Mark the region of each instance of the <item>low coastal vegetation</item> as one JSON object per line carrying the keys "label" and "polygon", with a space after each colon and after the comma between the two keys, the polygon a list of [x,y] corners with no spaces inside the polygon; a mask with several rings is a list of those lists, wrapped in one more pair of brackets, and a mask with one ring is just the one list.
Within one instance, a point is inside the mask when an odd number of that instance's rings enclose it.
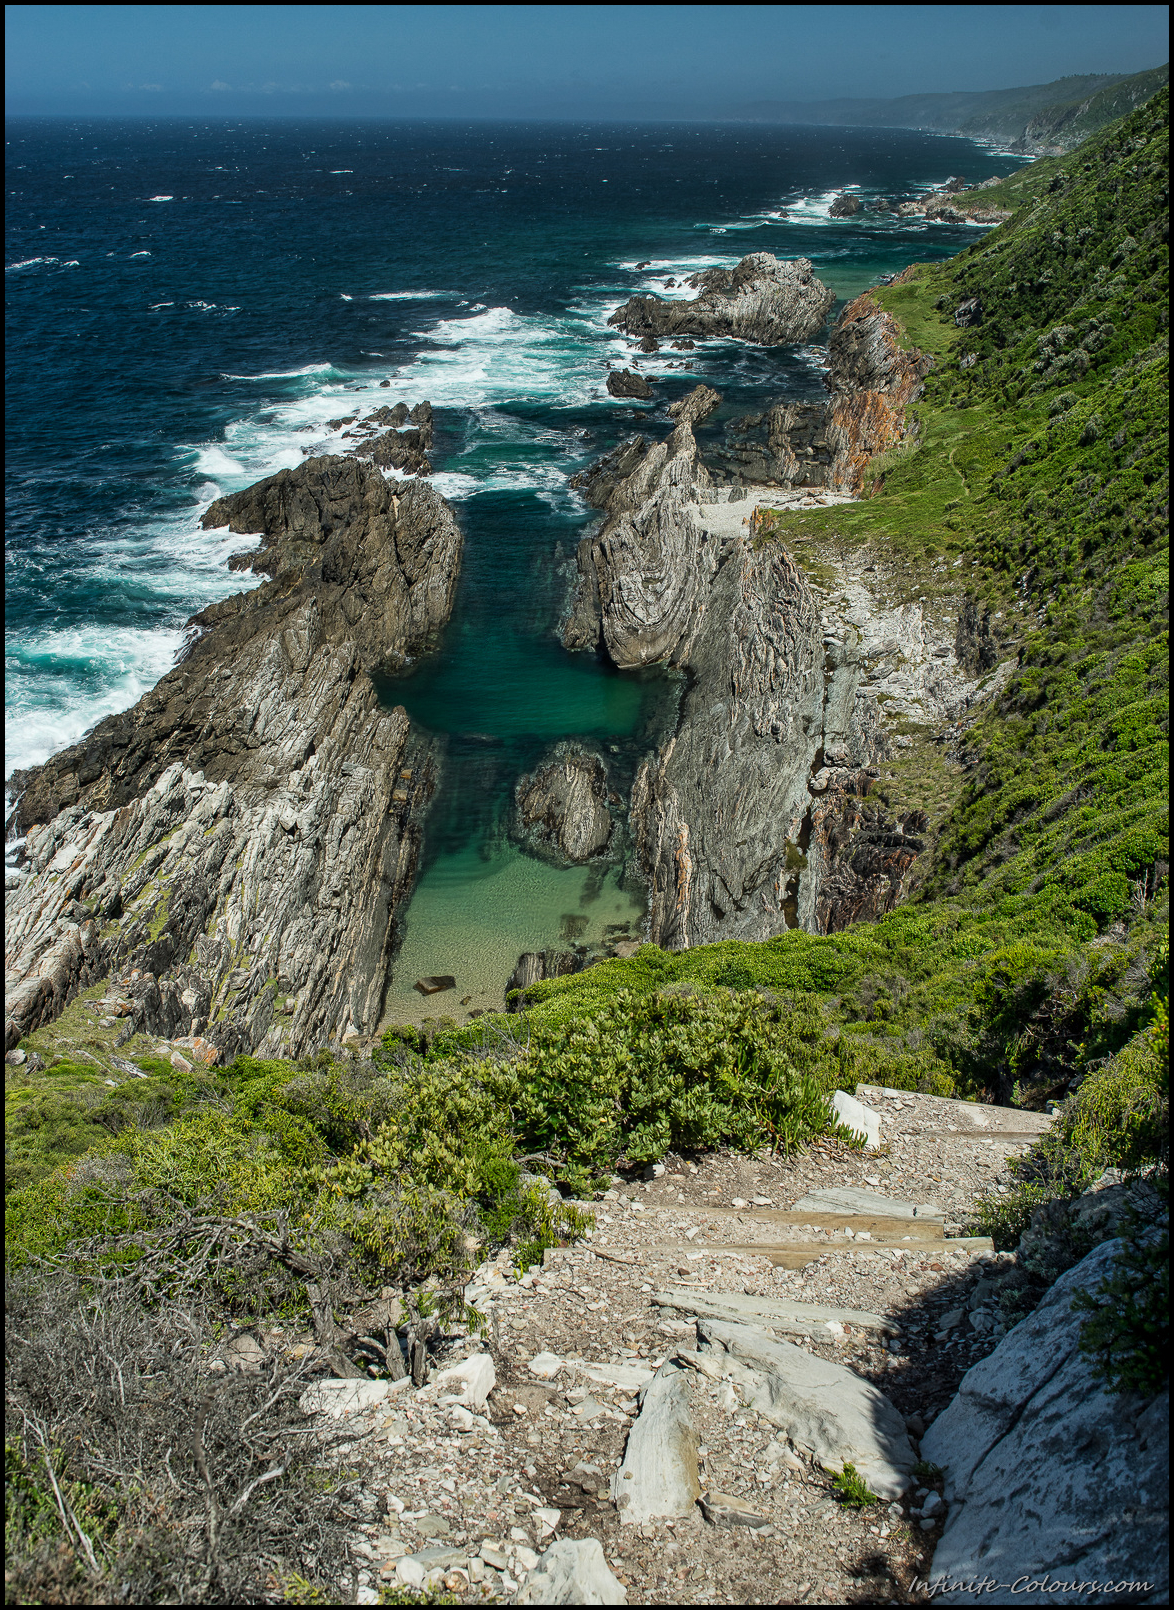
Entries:
{"label": "low coastal vegetation", "polygon": [[[1087,1351],[1115,1389],[1153,1390],[1165,1369],[1164,1217],[1168,1166],[1165,259],[1167,94],[1060,159],[1041,161],[987,192],[1014,216],[965,252],[876,293],[914,346],[934,355],[911,444],[877,464],[877,495],[857,503],[780,515],[759,534],[795,547],[884,549],[910,595],[965,588],[972,653],[998,691],[951,735],[926,735],[879,780],[877,799],[893,812],[921,807],[944,745],[953,775],[910,901],[871,926],[666,952],[652,947],[529,987],[508,1012],[475,1023],[391,1030],[366,1062],[321,1055],[296,1063],[241,1057],[225,1069],[176,1068],[134,1040],[119,1050],[82,1027],[63,1051],[62,1023],[27,1038],[25,1064],[7,1071],[6,1135],[9,1356],[24,1414],[5,1444],[13,1602],[250,1602],[285,1599],[282,1535],[292,1513],[325,1562],[343,1546],[333,1506],[348,1477],[309,1448],[293,1406],[310,1366],[294,1356],[219,1393],[210,1367],[224,1339],[261,1320],[336,1346],[362,1304],[395,1299],[411,1357],[443,1317],[478,1325],[462,1296],[470,1269],[502,1247],[520,1268],[591,1229],[583,1201],[621,1169],[717,1147],[795,1151],[834,1127],[828,1097],[859,1082],[1034,1107],[1059,1102],[1058,1122],[1023,1158],[1014,1188],[986,1199],[975,1228],[1004,1248],[1111,1171],[1148,1182],[1157,1206],[1148,1223],[1126,1222],[1118,1272],[1088,1299]],[[383,1341],[350,1351],[371,1374],[401,1369],[396,1317],[384,1315]],[[195,1446],[195,1471],[177,1481],[167,1457]],[[866,1486],[844,1481],[843,1503],[871,1503]],[[210,1528],[203,1555],[182,1540]]]}

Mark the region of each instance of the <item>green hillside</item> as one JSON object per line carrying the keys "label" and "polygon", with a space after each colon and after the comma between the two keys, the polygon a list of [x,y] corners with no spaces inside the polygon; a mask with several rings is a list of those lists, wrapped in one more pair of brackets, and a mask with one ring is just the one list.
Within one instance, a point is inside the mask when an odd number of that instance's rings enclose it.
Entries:
{"label": "green hillside", "polygon": [[841,99],[818,102],[755,102],[740,108],[736,115],[756,121],[926,129],[1012,144],[1023,150],[1071,149],[1091,134],[1143,104],[1168,82],[1168,65],[1133,75],[1090,75],[1066,77],[1048,84],[992,91],[919,94],[890,99]]}
{"label": "green hillside", "polygon": [[1088,96],[1049,106],[1030,118],[1021,137],[1026,149],[1066,152],[1073,149],[1092,134],[1142,105],[1168,83],[1168,65],[1120,81]]}

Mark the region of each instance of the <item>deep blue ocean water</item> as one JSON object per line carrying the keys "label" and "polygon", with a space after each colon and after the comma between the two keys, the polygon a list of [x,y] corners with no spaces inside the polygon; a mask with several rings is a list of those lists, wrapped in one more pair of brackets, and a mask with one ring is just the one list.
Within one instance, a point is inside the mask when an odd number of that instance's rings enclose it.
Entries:
{"label": "deep blue ocean water", "polygon": [[[957,173],[970,182],[1011,171],[1019,160],[955,138],[906,132],[724,125],[207,122],[182,119],[149,122],[17,120],[7,124],[7,325],[6,771],[44,759],[112,711],[129,706],[171,666],[191,612],[241,586],[224,562],[242,539],[198,529],[210,500],[342,443],[327,421],[386,402],[430,400],[437,412],[436,487],[453,502],[467,540],[456,610],[441,651],[385,693],[447,739],[445,778],[428,831],[426,874],[408,920],[420,940],[429,901],[446,900],[450,933],[469,921],[477,881],[500,879],[482,915],[514,911],[500,950],[552,941],[584,873],[554,874],[507,851],[502,814],[517,775],[556,738],[586,733],[614,746],[622,770],[658,721],[669,691],[661,677],[618,674],[587,655],[564,654],[554,636],[574,544],[593,519],[566,479],[637,426],[646,409],[607,397],[606,362],[631,363],[630,343],[606,326],[607,315],[630,294],[758,250],[808,258],[841,299],[912,262],[952,255],[975,238],[975,229],[868,215],[833,221],[827,209],[838,189],[905,200]],[[640,359],[643,373],[661,376],[649,429],[664,431],[663,406],[704,379],[726,399],[706,431],[771,399],[823,396],[819,348],[766,350],[723,341]],[[621,919],[632,898],[587,883],[595,915]]]}

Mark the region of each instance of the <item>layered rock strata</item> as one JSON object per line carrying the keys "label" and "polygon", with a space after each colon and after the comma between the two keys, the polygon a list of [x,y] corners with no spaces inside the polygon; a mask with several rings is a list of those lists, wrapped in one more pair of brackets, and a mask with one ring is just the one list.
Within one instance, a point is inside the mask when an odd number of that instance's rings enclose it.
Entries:
{"label": "layered rock strata", "polygon": [[745,258],[732,270],[714,268],[686,282],[701,293],[691,301],[667,301],[652,295],[635,295],[609,318],[609,324],[637,337],[734,337],[763,345],[782,345],[811,339],[823,328],[836,296],[814,276],[812,263],[805,258],[781,262],[769,253],[755,253]]}
{"label": "layered rock strata", "polygon": [[55,1015],[77,989],[109,973],[119,973],[134,1003],[125,1028],[201,1037],[221,1057],[246,1048],[294,1055],[374,1029],[416,865],[423,812],[434,783],[434,760],[400,708],[382,709],[372,676],[394,672],[431,645],[451,609],[463,540],[449,507],[425,482],[387,482],[377,469],[345,458],[318,458],[214,504],[204,522],[262,534],[262,545],[239,561],[272,578],[193,617],[194,640],[179,665],[132,709],[101,722],[86,738],[33,771],[13,775],[25,875],[6,897],[7,1046]]}
{"label": "layered rock strata", "polygon": [[928,354],[901,349],[896,321],[866,292],[845,307],[830,334],[827,383],[834,396],[827,404],[778,404],[762,413],[743,417],[730,427],[730,443],[716,462],[724,478],[791,487],[819,487],[854,494],[862,491],[869,459],[899,444],[906,435],[905,409],[919,394],[933,360]]}

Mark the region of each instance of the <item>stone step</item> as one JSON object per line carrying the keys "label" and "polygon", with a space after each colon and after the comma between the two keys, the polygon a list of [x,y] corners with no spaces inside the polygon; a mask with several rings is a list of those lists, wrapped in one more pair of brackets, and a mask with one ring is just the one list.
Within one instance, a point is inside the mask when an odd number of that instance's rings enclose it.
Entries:
{"label": "stone step", "polygon": [[793,1211],[802,1212],[822,1211],[850,1214],[869,1214],[901,1219],[924,1219],[945,1221],[945,1211],[932,1203],[920,1203],[890,1198],[878,1192],[857,1187],[820,1187],[811,1191],[794,1204]]}
{"label": "stone step", "polygon": [[948,1133],[953,1131],[949,1126],[993,1135],[1000,1134],[1037,1137],[1047,1131],[1053,1121],[1052,1116],[1023,1110],[920,1094],[867,1084],[857,1084],[855,1096],[862,1101],[888,1100],[914,1103],[913,1112],[940,1115]]}
{"label": "stone step", "polygon": [[[700,1210],[700,1216],[734,1217],[742,1221],[813,1229],[867,1231],[876,1239],[884,1238],[896,1240],[909,1236],[911,1231],[910,1216],[853,1212],[822,1211],[818,1208],[810,1208],[804,1211],[753,1208],[741,1209],[714,1207]],[[945,1214],[938,1217],[917,1217],[916,1232],[920,1239],[941,1239],[944,1234]],[[678,1217],[684,1210],[677,1209]]]}
{"label": "stone step", "polygon": [[891,1319],[867,1312],[739,1293],[703,1294],[681,1287],[671,1287],[665,1291],[654,1293],[651,1300],[654,1305],[719,1321],[763,1326],[791,1334],[814,1336],[831,1321],[900,1336],[902,1327]]}
{"label": "stone step", "polygon": [[849,1241],[722,1244],[686,1243],[680,1247],[663,1249],[674,1252],[689,1250],[767,1257],[775,1268],[799,1269],[826,1255],[900,1246],[901,1250],[929,1255],[947,1249],[960,1249],[975,1254],[987,1251],[994,1253],[994,1241],[988,1237],[959,1237],[946,1240],[915,1239],[907,1237],[902,1241]]}

